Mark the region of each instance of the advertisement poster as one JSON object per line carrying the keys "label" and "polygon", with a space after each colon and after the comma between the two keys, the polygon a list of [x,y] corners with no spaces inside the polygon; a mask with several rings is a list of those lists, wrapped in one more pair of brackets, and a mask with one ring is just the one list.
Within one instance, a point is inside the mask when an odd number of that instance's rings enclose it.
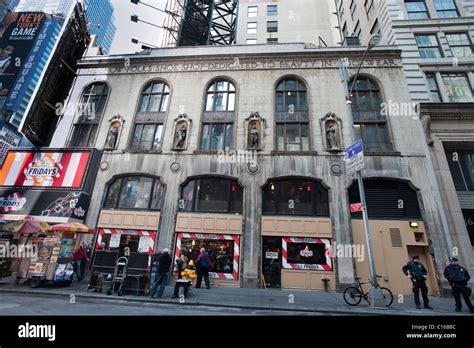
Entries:
{"label": "advertisement poster", "polygon": [[50,221],[59,222],[67,222],[72,219],[84,222],[90,202],[90,196],[80,191],[50,191],[28,190],[20,190],[12,189],[4,190],[0,189],[0,218],[8,221],[15,220],[19,220],[30,217],[35,217],[41,220],[46,218]]}
{"label": "advertisement poster", "polygon": [[153,247],[153,243],[154,245],[152,238],[148,236],[143,236],[141,237],[140,238],[138,248],[138,252],[148,252],[150,247]]}
{"label": "advertisement poster", "polygon": [[23,12],[21,13],[10,13],[5,17],[4,21],[0,26],[0,107],[3,109],[5,102],[12,92],[13,87],[23,68],[27,62],[28,56],[33,45],[40,33],[40,30],[46,18],[45,13]]}
{"label": "advertisement poster", "polygon": [[72,257],[73,253],[74,244],[74,240],[72,239],[63,239],[61,243],[60,251],[59,252],[59,256],[60,258],[67,257]]}
{"label": "advertisement poster", "polygon": [[110,239],[109,246],[111,248],[118,248],[120,245],[121,233],[116,233],[118,234],[112,234]]}

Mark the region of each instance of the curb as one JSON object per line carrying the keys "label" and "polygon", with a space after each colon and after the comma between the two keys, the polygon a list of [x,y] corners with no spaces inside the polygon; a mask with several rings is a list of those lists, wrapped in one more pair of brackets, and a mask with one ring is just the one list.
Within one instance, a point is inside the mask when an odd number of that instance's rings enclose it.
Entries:
{"label": "curb", "polygon": [[[313,314],[321,313],[326,314],[341,315],[364,316],[424,316],[428,313],[422,312],[415,313],[411,312],[394,313],[389,310],[374,310],[374,312],[364,311],[351,311],[337,310],[315,309],[276,307],[272,307],[253,305],[231,304],[219,304],[208,302],[192,301],[188,301],[182,304],[175,301],[164,299],[156,299],[152,300],[148,298],[126,298],[117,296],[97,295],[90,295],[86,293],[75,294],[62,292],[47,292],[18,289],[0,289],[0,293],[4,293],[22,295],[32,295],[44,297],[69,297],[74,294],[76,299],[85,299],[96,303],[102,300],[120,301],[126,303],[147,303],[156,305],[161,304],[166,304],[186,306],[203,306],[225,308],[232,308],[256,310],[288,312],[315,313]],[[432,312],[441,315],[464,315],[459,314],[440,312]]]}

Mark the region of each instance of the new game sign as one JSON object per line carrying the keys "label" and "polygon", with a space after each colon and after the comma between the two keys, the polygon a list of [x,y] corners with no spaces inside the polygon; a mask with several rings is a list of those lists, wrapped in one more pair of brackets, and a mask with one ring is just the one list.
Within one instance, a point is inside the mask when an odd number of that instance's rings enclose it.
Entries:
{"label": "new game sign", "polygon": [[5,159],[4,164],[0,172],[0,186],[10,186],[51,187],[72,188],[76,189],[81,188],[92,156],[90,151],[64,152],[18,151],[9,151]]}
{"label": "new game sign", "polygon": [[45,13],[33,12],[24,12],[20,13],[9,13],[0,27],[0,106],[3,106],[7,96],[12,92],[14,83],[20,75],[20,73],[26,63],[27,57],[35,41],[46,18]]}

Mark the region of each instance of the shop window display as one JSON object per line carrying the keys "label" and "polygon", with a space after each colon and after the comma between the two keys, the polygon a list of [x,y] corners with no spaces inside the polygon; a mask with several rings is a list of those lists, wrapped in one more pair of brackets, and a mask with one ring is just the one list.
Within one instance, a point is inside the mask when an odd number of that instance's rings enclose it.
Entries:
{"label": "shop window display", "polygon": [[288,247],[287,251],[288,255],[288,263],[305,264],[310,264],[308,265],[317,264],[326,264],[325,249],[325,244],[296,243],[288,243]]}
{"label": "shop window display", "polygon": [[211,272],[232,274],[234,270],[233,268],[234,246],[234,242],[230,240],[199,239],[198,239],[183,239],[181,243],[181,252],[185,254],[188,259],[196,262],[200,249],[204,247],[213,263],[213,267],[211,268]]}
{"label": "shop window display", "polygon": [[332,271],[332,260],[330,255],[331,243],[329,239],[309,238],[283,237],[282,240],[282,248],[283,252],[282,263],[283,268],[290,269],[324,270],[328,271]]}

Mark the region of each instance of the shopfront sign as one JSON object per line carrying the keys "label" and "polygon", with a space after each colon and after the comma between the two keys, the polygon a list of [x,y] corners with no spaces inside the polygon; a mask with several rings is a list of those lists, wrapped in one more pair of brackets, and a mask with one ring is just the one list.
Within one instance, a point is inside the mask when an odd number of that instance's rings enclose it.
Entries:
{"label": "shopfront sign", "polygon": [[65,152],[20,151],[10,150],[7,155],[0,173],[0,186],[48,187],[63,188],[73,188],[77,189],[82,187],[91,158],[91,151]]}
{"label": "shopfront sign", "polygon": [[27,200],[18,193],[16,192],[6,197],[0,197],[0,212],[5,213],[12,211],[21,211],[23,208]]}
{"label": "shopfront sign", "polygon": [[78,191],[52,191],[30,190],[0,189],[0,218],[11,221],[24,219],[33,217],[43,221],[61,223],[61,222],[78,221],[84,222],[86,217],[86,212],[90,203],[90,196],[84,192]]}
{"label": "shopfront sign", "polygon": [[363,211],[363,207],[362,203],[353,203],[355,204],[350,204],[350,209],[351,213],[361,212]]}
{"label": "shopfront sign", "polygon": [[332,271],[332,260],[330,256],[331,254],[330,250],[331,246],[330,239],[310,238],[282,237],[282,264],[283,268],[288,269],[315,270],[321,270]]}
{"label": "shopfront sign", "polygon": [[268,259],[278,259],[278,252],[265,252],[265,257]]}

